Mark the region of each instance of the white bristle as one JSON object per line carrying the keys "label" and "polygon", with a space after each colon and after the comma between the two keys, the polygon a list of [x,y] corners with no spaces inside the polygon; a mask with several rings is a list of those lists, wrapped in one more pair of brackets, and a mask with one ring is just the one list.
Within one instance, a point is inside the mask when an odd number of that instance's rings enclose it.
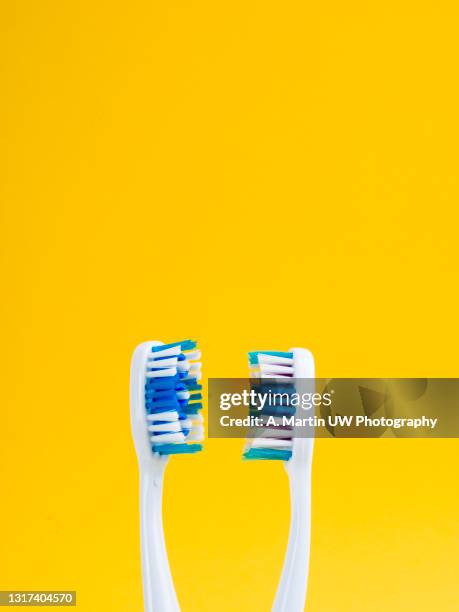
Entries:
{"label": "white bristle", "polygon": [[171,376],[175,376],[177,373],[177,368],[169,368],[167,369],[159,370],[147,371],[145,375],[147,379],[148,378],[165,377]]}
{"label": "white bristle", "polygon": [[181,432],[182,430],[180,422],[178,420],[174,422],[161,423],[148,426],[148,431],[153,432]]}
{"label": "white bristle", "polygon": [[279,429],[271,427],[267,427],[266,429],[260,427],[260,436],[257,431],[257,437],[268,438],[292,438],[292,429],[286,429],[279,427]]}
{"label": "white bristle", "polygon": [[283,383],[288,383],[292,382],[292,384],[294,383],[294,379],[290,375],[280,374],[272,374],[262,373],[258,371],[259,372],[253,373],[251,374],[251,378],[273,379],[277,379],[277,380],[282,382]]}
{"label": "white bristle", "polygon": [[189,362],[185,360],[186,361],[179,361],[177,365],[177,369],[182,372],[188,372],[190,369],[190,364]]}
{"label": "white bristle", "polygon": [[256,365],[250,367],[250,378],[277,378],[288,381],[292,380],[294,372],[292,368],[286,368],[283,372],[279,369],[283,366],[276,366],[266,365],[260,366]]}
{"label": "white bristle", "polygon": [[186,382],[186,381],[196,379],[197,381],[201,380],[202,377],[200,372],[194,373],[192,373],[190,372],[187,377],[186,377],[182,380]]}
{"label": "white bristle", "polygon": [[275,364],[276,365],[270,364],[261,364],[259,366],[262,377],[266,374],[287,375],[293,376],[293,366],[286,366]]}
{"label": "white bristle", "polygon": [[282,440],[270,438],[256,438],[252,440],[251,446],[254,448],[291,448],[293,444],[291,439],[289,440]]}
{"label": "white bristle", "polygon": [[188,361],[193,361],[201,358],[201,351],[199,350],[195,350],[193,351],[192,351],[185,353],[185,355]]}
{"label": "white bristle", "polygon": [[276,356],[265,354],[260,353],[257,358],[259,364],[275,364],[287,366],[288,365],[293,366],[293,359],[284,357]]}
{"label": "white bristle", "polygon": [[171,422],[178,421],[179,418],[176,410],[171,410],[171,411],[160,413],[151,414],[147,415],[147,421],[152,422],[157,422],[164,421]]}
{"label": "white bristle", "polygon": [[204,437],[204,427],[199,425],[197,426],[193,426],[193,427],[190,433],[187,438],[188,440],[193,441],[202,441]]}
{"label": "white bristle", "polygon": [[177,394],[178,399],[180,399],[184,400],[189,399],[191,395],[189,391],[178,391]]}
{"label": "white bristle", "polygon": [[154,368],[164,368],[175,367],[177,364],[177,357],[172,357],[165,359],[156,359],[153,353],[148,359],[147,363],[147,367]]}
{"label": "white bristle", "polygon": [[179,433],[172,433],[162,434],[150,437],[150,439],[154,444],[173,443],[185,443],[185,438],[182,432]]}

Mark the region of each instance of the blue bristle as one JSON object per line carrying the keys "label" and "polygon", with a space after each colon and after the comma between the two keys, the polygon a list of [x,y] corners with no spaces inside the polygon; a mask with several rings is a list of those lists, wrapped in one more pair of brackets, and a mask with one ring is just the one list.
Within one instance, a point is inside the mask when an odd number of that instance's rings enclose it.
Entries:
{"label": "blue bristle", "polygon": [[157,391],[150,392],[145,392],[146,401],[158,402],[177,401],[177,395],[176,391],[172,389],[173,390],[168,390],[166,394],[159,395]]}
{"label": "blue bristle", "polygon": [[174,391],[174,394],[169,396],[165,396],[159,397],[154,392],[151,396],[147,397],[146,395],[146,402],[154,403],[158,404],[162,403],[173,402],[176,404],[178,402],[177,395]]}
{"label": "blue bristle", "polygon": [[151,378],[147,379],[146,384],[146,390],[152,390],[152,389],[156,390],[175,389],[176,385],[179,380],[178,374],[174,376],[167,377]]}
{"label": "blue bristle", "polygon": [[175,408],[151,407],[147,407],[146,410],[147,414],[151,415],[164,413],[165,412],[173,412],[178,410],[174,407]]}
{"label": "blue bristle", "polygon": [[[148,364],[154,363],[160,365],[161,361],[169,359],[171,359],[171,357],[169,356],[154,356],[153,360],[149,360]],[[179,355],[175,357],[179,360],[181,355]]]}
{"label": "blue bristle", "polygon": [[[183,432],[185,437],[190,433],[191,429],[187,427],[183,427],[183,423],[182,426],[182,430]],[[184,421],[187,418],[186,415],[181,415],[180,417],[180,421]]]}
{"label": "blue bristle", "polygon": [[170,409],[179,409],[179,404],[176,398],[172,400],[164,400],[157,402],[146,401],[146,408],[156,411],[160,411]]}

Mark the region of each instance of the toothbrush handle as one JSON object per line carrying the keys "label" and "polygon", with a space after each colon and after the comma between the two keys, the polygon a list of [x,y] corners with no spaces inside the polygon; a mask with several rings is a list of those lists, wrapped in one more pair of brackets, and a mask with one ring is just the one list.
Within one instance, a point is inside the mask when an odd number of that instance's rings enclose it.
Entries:
{"label": "toothbrush handle", "polygon": [[309,565],[311,516],[311,460],[306,465],[294,466],[289,471],[289,475],[291,506],[291,521],[288,544],[281,577],[272,610],[274,612],[303,612],[305,604]]}
{"label": "toothbrush handle", "polygon": [[144,471],[140,477],[141,538],[144,603],[145,612],[179,612],[180,610],[170,571],[164,537],[162,515],[163,472],[159,475],[153,474],[149,471]]}

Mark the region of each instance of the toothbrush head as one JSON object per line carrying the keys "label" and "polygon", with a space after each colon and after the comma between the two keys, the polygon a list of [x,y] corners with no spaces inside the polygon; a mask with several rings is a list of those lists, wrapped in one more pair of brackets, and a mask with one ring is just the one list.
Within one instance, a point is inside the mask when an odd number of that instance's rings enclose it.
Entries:
{"label": "toothbrush head", "polygon": [[300,379],[309,379],[314,377],[314,362],[312,354],[307,349],[292,349],[288,352],[272,351],[257,351],[249,352],[249,364],[252,389],[257,393],[275,395],[275,400],[272,405],[265,403],[261,412],[255,407],[251,407],[251,414],[255,416],[262,416],[264,424],[253,431],[254,437],[248,440],[243,456],[247,460],[275,460],[288,461],[294,456],[299,457],[303,452],[304,444],[299,444],[296,438],[297,428],[294,424],[298,405],[291,399],[304,385]]}
{"label": "toothbrush head", "polygon": [[200,412],[202,408],[201,386],[199,382],[201,375],[200,353],[194,341],[187,340],[170,344],[158,342],[147,342],[140,345],[135,349],[131,365],[131,422],[134,440],[139,460],[148,461],[152,456],[165,457],[175,454],[187,454],[199,452],[203,448],[199,442],[204,438],[203,418]]}
{"label": "toothbrush head", "polygon": [[[292,429],[281,425],[284,416],[289,417],[292,413],[292,407],[287,405],[288,401],[286,397],[284,402],[263,409],[263,417],[267,418],[271,416],[279,423],[279,430],[267,426],[257,429],[255,437],[249,441],[243,455],[245,459],[252,460],[256,459],[288,461],[292,455],[293,442],[292,435]],[[294,375],[293,364],[293,353],[289,352],[269,351],[253,351],[248,354],[251,379],[276,379],[283,386],[282,392],[290,393],[293,387],[292,380]],[[257,392],[269,392],[270,385],[260,380],[260,384],[252,384],[252,388]],[[279,393],[281,393],[280,386],[276,383]]]}

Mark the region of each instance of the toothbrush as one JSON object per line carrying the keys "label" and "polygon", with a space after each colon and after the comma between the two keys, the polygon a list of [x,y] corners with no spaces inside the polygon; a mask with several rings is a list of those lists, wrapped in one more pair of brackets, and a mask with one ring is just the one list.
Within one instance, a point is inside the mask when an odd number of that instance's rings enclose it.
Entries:
{"label": "toothbrush", "polygon": [[[292,427],[261,427],[252,440],[248,441],[244,455],[244,459],[283,460],[289,478],[291,507],[291,522],[287,549],[281,576],[272,610],[274,612],[303,612],[305,603],[309,565],[311,517],[311,474],[313,443],[312,430],[309,438],[304,437],[305,431],[300,432],[300,426]],[[290,389],[290,393],[313,393],[315,388],[314,379],[315,372],[313,354],[306,349],[296,348],[288,352],[258,351],[249,353],[249,362],[251,378],[262,379],[261,386],[275,388]],[[282,421],[283,416],[294,416],[298,409],[287,403],[284,398],[283,405],[276,405],[267,412],[276,416],[278,426]]]}
{"label": "toothbrush", "polygon": [[140,475],[140,515],[143,587],[145,612],[176,612],[180,610],[168,562],[162,522],[162,496],[164,472],[170,455],[195,453],[203,449],[201,444],[190,444],[191,440],[198,442],[203,438],[201,394],[199,352],[194,341],[188,340],[167,344],[157,341],[141,343],[134,351],[131,363],[130,392],[131,420],[132,433],[138,458]]}

